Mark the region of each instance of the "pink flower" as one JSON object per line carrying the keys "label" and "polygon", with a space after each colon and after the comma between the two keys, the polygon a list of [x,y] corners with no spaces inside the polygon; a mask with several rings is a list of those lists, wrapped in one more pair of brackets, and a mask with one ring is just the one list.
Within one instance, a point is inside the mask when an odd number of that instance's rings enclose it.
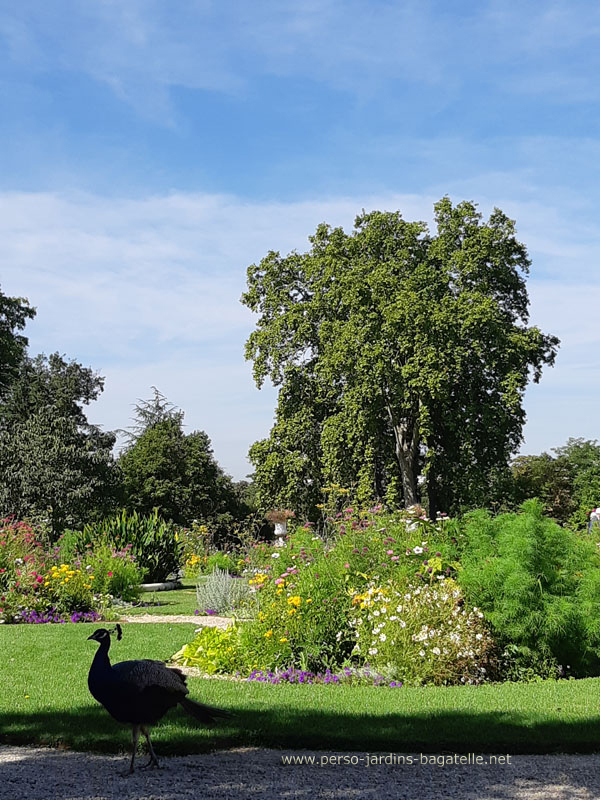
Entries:
{"label": "pink flower", "polygon": [[113,576],[113,572],[111,571],[110,570],[107,574],[108,577],[112,577]]}
{"label": "pink flower", "polygon": [[393,555],[394,550],[387,550],[386,553],[388,555]]}
{"label": "pink flower", "polygon": [[349,569],[350,568],[350,564],[349,563],[345,563],[344,566],[345,569]]}

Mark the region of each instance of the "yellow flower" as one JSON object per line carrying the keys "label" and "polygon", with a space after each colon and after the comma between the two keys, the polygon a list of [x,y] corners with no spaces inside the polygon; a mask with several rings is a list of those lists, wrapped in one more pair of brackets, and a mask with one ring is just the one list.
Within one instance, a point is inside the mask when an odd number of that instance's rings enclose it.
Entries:
{"label": "yellow flower", "polygon": [[49,585],[49,581],[45,581],[44,584],[44,586],[48,586]]}
{"label": "yellow flower", "polygon": [[260,622],[264,621],[266,615],[262,611],[258,613],[258,618]]}
{"label": "yellow flower", "polygon": [[284,643],[288,641],[287,637],[281,637],[279,641],[281,642],[279,643]]}
{"label": "yellow flower", "polygon": [[312,603],[312,598],[308,598],[306,601],[307,605],[309,603]]}
{"label": "yellow flower", "polygon": [[95,580],[95,578],[92,574],[91,576],[90,574],[89,579],[91,581]]}
{"label": "yellow flower", "polygon": [[292,596],[288,598],[288,604],[295,606],[296,608],[300,606],[301,602],[301,597],[299,596]]}
{"label": "yellow flower", "polygon": [[321,504],[316,504],[316,508],[323,509],[325,507],[324,504],[320,503]]}
{"label": "yellow flower", "polygon": [[288,610],[288,613],[290,616],[295,614],[297,613],[297,609],[295,608],[293,608]]}
{"label": "yellow flower", "polygon": [[278,595],[279,595],[283,593],[283,589],[281,589],[281,588],[276,591],[277,596]]}
{"label": "yellow flower", "polygon": [[265,638],[269,638],[273,636],[273,630],[271,629],[266,632],[265,632],[264,636]]}

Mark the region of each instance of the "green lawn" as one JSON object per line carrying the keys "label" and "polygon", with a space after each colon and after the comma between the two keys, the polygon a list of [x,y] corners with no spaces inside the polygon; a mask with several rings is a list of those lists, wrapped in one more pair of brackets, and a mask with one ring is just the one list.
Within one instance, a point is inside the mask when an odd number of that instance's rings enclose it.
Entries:
{"label": "green lawn", "polygon": [[[251,746],[393,752],[491,752],[495,753],[588,752],[600,750],[600,683],[598,679],[530,684],[509,684],[468,687],[404,689],[327,686],[278,686],[189,678],[190,693],[199,700],[230,709],[235,717],[209,731],[176,710],[156,727],[153,739],[160,748],[159,754],[192,753],[233,746]],[[85,679],[97,645],[86,638],[98,625],[0,626],[0,742],[60,744],[74,749],[113,752],[125,751],[129,745],[129,730],[119,725],[90,697]],[[166,659],[193,636],[193,624],[157,625],[124,624],[124,639],[113,643],[111,654],[113,661],[146,657]]]}
{"label": "green lawn", "polygon": [[168,615],[193,615],[198,606],[196,598],[195,581],[183,579],[182,584],[182,589],[170,591],[154,592],[143,592],[140,597],[140,602],[148,605],[127,609],[126,616],[145,614]]}

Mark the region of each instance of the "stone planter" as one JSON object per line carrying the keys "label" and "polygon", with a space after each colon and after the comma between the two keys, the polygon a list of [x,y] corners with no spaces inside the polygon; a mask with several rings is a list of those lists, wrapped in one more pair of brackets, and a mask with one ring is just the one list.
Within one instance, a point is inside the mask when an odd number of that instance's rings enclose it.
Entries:
{"label": "stone planter", "polygon": [[285,540],[287,533],[287,521],[283,522],[275,522],[274,524],[275,546],[279,547],[283,547],[285,544]]}
{"label": "stone planter", "polygon": [[139,589],[143,592],[154,592],[174,590],[182,588],[182,583],[178,580],[165,581],[167,582],[155,583],[141,584]]}

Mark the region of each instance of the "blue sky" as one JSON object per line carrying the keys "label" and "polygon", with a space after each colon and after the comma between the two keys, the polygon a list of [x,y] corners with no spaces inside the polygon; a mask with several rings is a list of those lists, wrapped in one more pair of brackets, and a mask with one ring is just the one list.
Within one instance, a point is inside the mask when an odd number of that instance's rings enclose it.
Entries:
{"label": "blue sky", "polygon": [[188,429],[206,429],[220,464],[237,479],[250,471],[245,455],[251,442],[268,434],[276,400],[272,386],[256,391],[242,350],[254,318],[239,302],[247,266],[272,250],[306,249],[308,236],[322,220],[349,228],[361,208],[400,209],[407,219],[431,219],[433,202],[448,193],[454,201],[475,200],[486,215],[496,205],[513,217],[534,261],[529,282],[532,322],[563,340],[556,365],[527,390],[524,452],[537,453],[563,444],[570,435],[599,439],[600,339],[596,318],[600,300],[599,256],[600,70],[600,6],[594,2],[436,2],[297,0],[293,3],[196,0],[55,0],[0,3],[0,286],[5,293],[28,297],[39,313],[27,329],[32,352],[60,350],[106,376],[104,396],[90,408],[89,419],[110,428],[127,426],[136,399],[150,397],[153,384],[185,411]]}

